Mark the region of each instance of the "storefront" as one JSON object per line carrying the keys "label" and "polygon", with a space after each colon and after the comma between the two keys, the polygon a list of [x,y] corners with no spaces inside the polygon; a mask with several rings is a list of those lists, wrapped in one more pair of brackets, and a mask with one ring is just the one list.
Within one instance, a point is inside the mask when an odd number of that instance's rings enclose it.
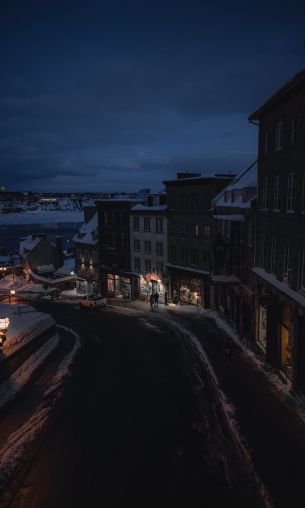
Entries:
{"label": "storefront", "polygon": [[91,294],[98,294],[98,283],[95,281],[88,281],[84,279],[77,279],[76,284],[76,288],[78,293]]}
{"label": "storefront", "polygon": [[167,303],[167,280],[162,280],[161,276],[153,273],[152,274],[148,274],[144,276],[140,276],[140,299],[148,301],[151,295],[157,292],[159,295],[159,303]]}
{"label": "storefront", "polygon": [[209,305],[209,295],[210,287],[208,283],[208,277],[206,282],[205,280],[194,273],[194,276],[182,272],[174,271],[170,271],[171,285],[171,296],[173,303],[184,303],[193,305],[204,306],[205,304]]}
{"label": "storefront", "polygon": [[258,307],[257,332],[257,340],[260,346],[262,346],[266,351],[267,345],[267,306],[261,303]]}
{"label": "storefront", "polygon": [[107,292],[109,296],[121,297],[124,299],[131,299],[132,295],[132,282],[131,277],[127,277],[127,276],[108,273],[107,276]]}
{"label": "storefront", "polygon": [[292,311],[291,306],[283,303],[281,311],[280,334],[280,367],[287,376],[288,378],[292,379]]}

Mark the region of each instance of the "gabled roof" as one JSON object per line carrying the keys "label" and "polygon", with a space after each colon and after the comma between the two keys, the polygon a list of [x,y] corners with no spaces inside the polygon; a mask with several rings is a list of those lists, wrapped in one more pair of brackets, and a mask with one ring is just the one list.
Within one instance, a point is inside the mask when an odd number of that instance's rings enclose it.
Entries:
{"label": "gabled roof", "polygon": [[97,244],[99,240],[98,231],[98,213],[95,213],[88,223],[84,223],[79,229],[77,234],[73,237],[73,241],[79,243],[91,245],[95,245]]}
{"label": "gabled roof", "polygon": [[305,87],[305,69],[295,74],[291,79],[286,82],[277,90],[259,107],[249,116],[249,121],[258,120],[264,115],[266,111],[271,109],[275,107],[280,101],[282,99],[296,89]]}
{"label": "gabled roof", "polygon": [[[257,161],[256,161],[248,166],[226,187],[219,193],[213,201],[214,207],[225,207],[244,208],[248,208],[251,206],[251,202],[256,196],[256,192],[250,192],[248,198],[244,199],[242,192],[247,189],[253,189],[253,190],[257,188],[257,174],[258,170]],[[232,202],[232,199],[225,199],[228,194],[231,198],[234,193],[236,194],[235,198]]]}
{"label": "gabled roof", "polygon": [[33,235],[31,234],[26,237],[21,239],[20,242],[19,252],[20,256],[25,257],[27,257],[40,242],[44,237],[45,241],[46,239],[44,236],[40,235]]}

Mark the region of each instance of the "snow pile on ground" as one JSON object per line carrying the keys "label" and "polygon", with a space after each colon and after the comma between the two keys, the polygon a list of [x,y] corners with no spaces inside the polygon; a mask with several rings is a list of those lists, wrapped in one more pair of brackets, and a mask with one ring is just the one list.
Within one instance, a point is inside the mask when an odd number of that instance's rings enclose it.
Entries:
{"label": "snow pile on ground", "polygon": [[46,423],[49,416],[56,402],[62,394],[61,387],[65,378],[71,374],[71,367],[77,353],[81,345],[79,336],[72,330],[69,331],[75,336],[76,340],[75,344],[71,352],[67,354],[57,370],[51,382],[52,389],[48,389],[45,393],[42,402],[32,416],[16,431],[11,434],[8,439],[5,446],[0,451],[0,487],[2,489],[12,474],[13,474],[21,460],[27,448],[37,437]]}
{"label": "snow pile on ground", "polygon": [[29,380],[36,369],[44,362],[47,357],[57,346],[59,341],[59,336],[56,334],[49,339],[46,343],[35,352],[23,363],[19,369],[12,374],[9,379],[3,381],[0,385],[0,409],[2,409],[7,403],[11,401]]}
{"label": "snow pile on ground", "polygon": [[54,319],[48,314],[38,312],[31,307],[26,305],[8,304],[0,303],[0,312],[1,316],[9,318],[10,322],[7,330],[6,341],[4,342],[3,351],[5,356],[9,355],[50,328],[55,325]]}
{"label": "snow pile on ground", "polygon": [[46,396],[57,390],[62,384],[65,379],[71,375],[71,368],[76,355],[81,346],[81,343],[79,335],[71,329],[65,327],[61,325],[57,325],[57,328],[70,332],[75,338],[75,343],[72,349],[65,357],[59,366],[55,375],[52,380],[52,385],[50,389],[45,392]]}
{"label": "snow pile on ground", "polygon": [[17,276],[13,274],[9,274],[4,277],[0,279],[0,289],[5,290],[13,289],[17,289],[21,288],[24,284],[25,280],[23,276]]}

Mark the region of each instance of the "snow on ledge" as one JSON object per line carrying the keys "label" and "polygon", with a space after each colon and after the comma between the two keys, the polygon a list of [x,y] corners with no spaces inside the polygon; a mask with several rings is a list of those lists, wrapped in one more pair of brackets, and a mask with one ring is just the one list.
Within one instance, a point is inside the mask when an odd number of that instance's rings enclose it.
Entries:
{"label": "snow on ledge", "polygon": [[286,282],[278,280],[275,275],[267,272],[261,267],[253,267],[252,272],[261,278],[275,288],[293,300],[298,303],[305,309],[305,297],[289,286]]}

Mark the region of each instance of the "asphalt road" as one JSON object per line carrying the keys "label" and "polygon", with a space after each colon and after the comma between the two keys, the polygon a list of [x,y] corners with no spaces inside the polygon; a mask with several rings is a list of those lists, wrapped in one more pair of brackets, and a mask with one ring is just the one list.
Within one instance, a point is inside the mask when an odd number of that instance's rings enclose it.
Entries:
{"label": "asphalt road", "polygon": [[198,315],[188,316],[179,312],[169,310],[168,314],[196,335],[199,339],[213,366],[221,387],[236,409],[236,416],[241,434],[245,439],[251,454],[255,468],[263,482],[268,488],[274,503],[275,508],[305,508],[305,483],[304,479],[305,461],[305,425],[281,401],[277,396],[263,373],[253,365],[237,347],[229,363],[226,353],[227,335],[215,325],[214,321]]}
{"label": "asphalt road", "polygon": [[147,316],[130,313],[125,315],[109,309],[97,313],[77,309],[70,305],[39,304],[39,309],[53,314],[57,322],[80,332],[83,344],[74,366],[73,375],[47,427],[35,444],[27,464],[8,486],[1,506],[16,508],[105,507],[110,508],[128,505],[135,507],[223,507],[258,508],[257,494],[244,470],[241,458],[235,450],[229,433],[218,414],[213,394],[209,389],[209,382],[199,365],[196,355],[186,342],[162,322],[157,328],[147,321]]}

